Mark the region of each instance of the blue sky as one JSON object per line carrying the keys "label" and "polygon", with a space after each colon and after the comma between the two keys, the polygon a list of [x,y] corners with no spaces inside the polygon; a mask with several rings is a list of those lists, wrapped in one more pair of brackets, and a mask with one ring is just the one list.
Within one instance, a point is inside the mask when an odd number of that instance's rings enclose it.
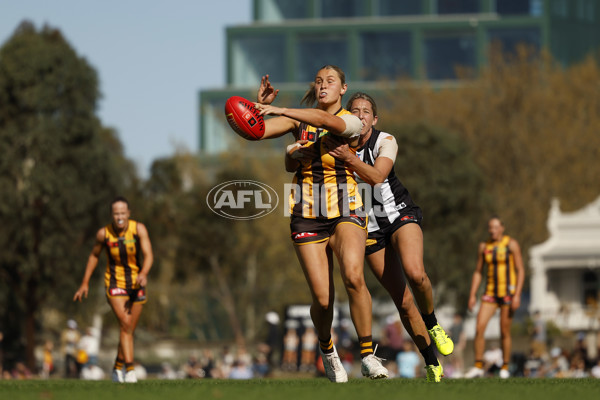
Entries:
{"label": "blue sky", "polygon": [[223,87],[225,83],[225,27],[248,24],[252,18],[252,0],[107,0],[97,1],[75,0],[0,0],[0,44],[7,41],[21,21],[27,19],[33,22],[38,29],[47,24],[60,30],[80,56],[84,57],[98,71],[103,97],[99,104],[98,114],[104,125],[115,128],[125,148],[127,157],[135,162],[141,175],[147,177],[149,167],[154,159],[171,155],[181,147],[195,152],[198,140],[197,92],[202,89]]}

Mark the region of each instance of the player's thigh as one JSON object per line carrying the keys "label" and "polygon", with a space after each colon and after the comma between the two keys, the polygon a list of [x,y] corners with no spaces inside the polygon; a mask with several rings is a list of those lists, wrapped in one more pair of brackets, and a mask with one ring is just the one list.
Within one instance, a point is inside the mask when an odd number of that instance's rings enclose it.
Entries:
{"label": "player's thigh", "polygon": [[497,303],[486,302],[482,301],[477,317],[476,324],[476,329],[483,332],[487,326],[490,320],[496,311],[498,307]]}
{"label": "player's thigh", "polygon": [[330,283],[332,280],[330,262],[327,249],[327,245],[328,241],[299,245],[295,245],[294,247],[304,273],[305,277],[313,295],[318,297],[329,293]]}
{"label": "player's thigh", "polygon": [[330,238],[329,244],[338,259],[341,264],[346,264],[353,263],[362,265],[364,262],[364,258],[367,234],[366,230],[352,223],[345,222],[337,225],[334,232]]}
{"label": "player's thigh", "polygon": [[112,297],[108,297],[108,302],[121,325],[128,324],[131,322],[130,308],[128,307],[129,297],[125,296],[116,296]]}
{"label": "player's thigh", "polygon": [[422,231],[419,225],[415,223],[408,223],[397,229],[391,236],[391,242],[395,250],[401,259],[404,269],[409,277],[421,275],[424,273],[423,252],[423,236]]}

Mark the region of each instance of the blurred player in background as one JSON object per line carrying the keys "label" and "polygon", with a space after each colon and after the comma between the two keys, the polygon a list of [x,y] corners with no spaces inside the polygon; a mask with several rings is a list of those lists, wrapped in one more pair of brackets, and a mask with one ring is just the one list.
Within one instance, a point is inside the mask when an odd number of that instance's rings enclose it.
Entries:
{"label": "blurred player in background", "polygon": [[278,93],[271,85],[267,76],[262,78],[256,106],[263,115],[275,115],[275,118],[265,119],[265,132],[263,139],[278,137],[291,132],[299,143],[290,144],[286,153],[286,171],[295,172],[294,180],[295,188],[290,196],[291,230],[294,247],[312,294],[311,316],[319,341],[319,348],[327,377],[334,382],[346,382],[348,378],[332,340],[331,334],[334,308],[333,258],[334,253],[339,263],[341,275],[349,298],[350,312],[359,338],[362,374],[372,379],[388,377],[388,371],[373,354],[372,335],[372,301],[364,279],[364,256],[367,220],[353,173],[327,153],[324,143],[324,137],[336,136],[356,147],[362,126],[361,121],[342,107],[342,97],[347,91],[344,72],[338,66],[326,65],[319,70],[301,102],[311,107],[316,103],[316,108],[295,109],[291,108],[280,108],[270,105]]}
{"label": "blurred player in background", "polygon": [[[366,249],[366,258],[374,274],[391,296],[399,312],[404,325],[422,354],[425,361],[428,381],[439,382],[443,374],[443,369],[434,352],[432,338],[441,354],[448,355],[452,353],[454,346],[452,341],[438,323],[434,311],[432,286],[424,267],[423,256],[423,234],[420,226],[422,218],[421,210],[412,200],[409,193],[396,176],[393,168],[397,153],[398,147],[394,136],[373,128],[378,120],[376,103],[370,95],[358,92],[348,100],[347,108],[362,120],[363,124],[356,157],[345,144],[329,140],[330,154],[342,161],[363,181],[373,186],[371,197],[372,206],[369,210],[368,237]],[[404,276],[405,274],[413,292],[408,291]],[[421,315],[413,302],[413,294],[421,313]]]}
{"label": "blurred player in background", "polygon": [[485,375],[483,358],[485,346],[484,333],[489,321],[499,307],[500,309],[501,346],[503,355],[503,364],[499,372],[500,378],[507,378],[511,375],[508,368],[511,355],[511,335],[510,330],[514,313],[520,306],[522,289],[524,281],[524,269],[520,247],[516,240],[504,234],[504,226],[499,217],[492,217],[488,222],[489,239],[479,244],[476,268],[472,280],[468,305],[469,310],[473,309],[476,304],[476,294],[482,280],[483,263],[487,264],[487,279],[476,322],[476,332],[474,342],[475,366],[464,375],[468,378],[481,377]]}
{"label": "blurred player in background", "polygon": [[[99,229],[96,235],[95,243],[88,259],[84,276],[80,287],[74,295],[73,300],[80,301],[88,295],[89,281],[97,265],[102,248],[106,248],[108,262],[105,274],[106,293],[108,301],[120,324],[120,337],[117,355],[112,376],[113,381],[130,383],[137,382],[134,366],[134,334],[143,306],[147,299],[146,292],[147,276],[152,266],[153,260],[152,248],[148,232],[144,224],[130,219],[129,202],[123,197],[117,197],[110,205],[112,219],[111,223]],[[127,372],[123,374],[123,366]]]}

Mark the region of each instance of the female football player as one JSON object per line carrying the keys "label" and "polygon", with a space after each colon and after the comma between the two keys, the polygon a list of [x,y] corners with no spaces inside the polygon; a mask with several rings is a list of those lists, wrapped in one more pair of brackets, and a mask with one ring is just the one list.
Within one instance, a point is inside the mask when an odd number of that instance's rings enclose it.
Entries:
{"label": "female football player", "polygon": [[[153,260],[152,248],[148,232],[144,224],[130,219],[130,213],[128,201],[123,197],[117,197],[111,204],[111,210],[112,222],[98,230],[95,243],[89,256],[81,285],[75,294],[72,300],[81,302],[83,298],[87,298],[90,278],[97,265],[102,248],[106,249],[108,261],[105,276],[106,294],[108,302],[120,324],[120,337],[117,355],[112,375],[113,381],[130,383],[137,382],[134,366],[134,333],[144,304],[147,300],[146,293],[147,276],[152,266]],[[123,374],[123,366],[127,372]]]}
{"label": "female football player", "polygon": [[492,217],[488,222],[489,239],[479,244],[476,268],[473,274],[468,306],[469,310],[473,309],[476,303],[476,295],[483,276],[482,272],[484,264],[487,264],[487,279],[476,321],[476,332],[474,341],[475,365],[464,376],[468,378],[483,377],[485,373],[483,366],[483,355],[485,347],[484,333],[488,323],[499,307],[500,311],[500,324],[503,365],[499,372],[500,379],[510,377],[508,366],[510,361],[512,340],[510,331],[514,313],[520,306],[522,288],[524,281],[524,269],[520,247],[516,240],[504,234],[504,226],[499,217]]}
{"label": "female football player", "polygon": [[348,91],[344,73],[338,66],[326,65],[319,70],[301,103],[317,107],[300,109],[275,107],[270,104],[277,95],[266,76],[261,80],[256,107],[265,115],[277,116],[265,120],[265,133],[262,139],[278,137],[291,132],[299,143],[290,144],[286,157],[286,170],[295,172],[293,183],[294,188],[290,196],[291,236],[297,256],[303,269],[312,297],[310,314],[318,336],[320,351],[327,377],[334,382],[346,382],[348,378],[332,340],[331,334],[334,302],[333,255],[337,258],[349,300],[351,316],[357,332],[360,345],[362,374],[372,379],[385,378],[389,375],[380,359],[373,354],[371,325],[372,321],[372,306],[371,297],[365,283],[363,270],[367,220],[353,173],[329,155],[324,144],[324,138],[334,136],[355,146],[362,127],[361,121],[342,107],[342,96]]}
{"label": "female football player", "polygon": [[[442,367],[434,354],[432,338],[441,354],[448,355],[453,351],[453,342],[438,323],[434,312],[432,286],[424,267],[423,256],[423,234],[420,226],[422,217],[421,210],[413,201],[408,191],[396,176],[393,168],[398,148],[395,137],[374,128],[378,120],[377,105],[371,96],[360,92],[355,94],[347,101],[347,109],[360,118],[363,123],[356,157],[345,144],[331,143],[330,154],[343,162],[365,182],[373,186],[370,197],[371,205],[369,209],[368,238],[366,250],[366,258],[374,274],[391,296],[397,307],[405,327],[422,354],[425,361],[428,381],[439,382],[443,374]],[[412,292],[408,290],[403,274],[408,279]],[[415,300],[422,314],[415,307]]]}

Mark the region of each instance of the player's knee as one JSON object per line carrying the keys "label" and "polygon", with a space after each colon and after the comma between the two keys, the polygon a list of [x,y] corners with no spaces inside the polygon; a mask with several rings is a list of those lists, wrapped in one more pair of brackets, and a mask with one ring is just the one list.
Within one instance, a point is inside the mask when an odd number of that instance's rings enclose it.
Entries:
{"label": "player's knee", "polygon": [[407,274],[407,279],[409,280],[410,284],[413,289],[422,289],[426,288],[429,281],[427,274],[422,270],[415,270]]}
{"label": "player's knee", "polygon": [[344,284],[347,291],[354,291],[358,292],[364,289],[366,286],[364,279],[364,275],[357,271],[353,271],[353,272],[345,274],[343,278]]}
{"label": "player's knee", "polygon": [[314,302],[314,306],[318,307],[318,308],[321,312],[326,311],[328,311],[331,305],[332,301],[331,297],[326,294],[322,294],[324,295],[319,295],[315,297]]}

